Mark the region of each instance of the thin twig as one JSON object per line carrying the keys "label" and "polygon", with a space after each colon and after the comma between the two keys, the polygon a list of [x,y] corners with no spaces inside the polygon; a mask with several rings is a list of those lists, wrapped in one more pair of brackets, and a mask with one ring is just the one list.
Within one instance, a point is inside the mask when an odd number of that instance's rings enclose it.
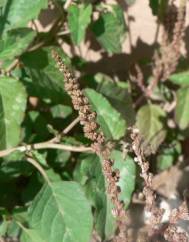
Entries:
{"label": "thin twig", "polygon": [[33,165],[33,166],[37,168],[37,169],[41,174],[44,178],[47,183],[50,184],[50,181],[45,171],[42,167],[36,160],[31,157],[27,157],[27,161]]}
{"label": "thin twig", "polygon": [[63,30],[65,31],[61,31],[56,34],[57,36],[61,36],[65,35],[70,34],[70,31],[68,30]]}
{"label": "thin twig", "polygon": [[32,20],[31,22],[35,31],[38,33],[39,33],[39,31],[38,27],[36,23],[36,21]]}
{"label": "thin twig", "polygon": [[72,1],[73,0],[66,0],[65,4],[64,5],[64,9],[67,10],[70,5]]}
{"label": "thin twig", "polygon": [[18,58],[16,59],[7,67],[6,72],[6,73],[10,73],[11,71],[15,69],[15,68],[19,63],[19,59]]}
{"label": "thin twig", "polygon": [[79,146],[66,145],[62,144],[58,144],[47,142],[43,142],[39,143],[33,144],[19,146],[17,147],[11,148],[4,150],[0,151],[0,157],[4,157],[16,151],[25,152],[33,150],[46,149],[57,149],[69,151],[74,152],[93,152],[93,149],[91,147]]}
{"label": "thin twig", "polygon": [[133,43],[132,38],[131,30],[130,21],[129,16],[130,18],[128,11],[128,7],[125,12],[127,20],[128,35],[128,40],[131,53],[133,49],[133,46],[132,41]]}
{"label": "thin twig", "polygon": [[74,126],[80,122],[80,118],[78,117],[74,120],[73,121],[73,122],[68,125],[63,131],[62,133],[65,134],[67,134]]}
{"label": "thin twig", "polygon": [[79,121],[79,117],[78,117],[70,123],[62,132],[53,138],[47,141],[34,144],[23,145],[21,146],[15,147],[0,151],[0,157],[3,157],[8,155],[16,151],[24,152],[29,151],[35,149],[57,149],[70,151],[75,152],[91,152],[94,150],[90,147],[80,146],[74,146],[61,144],[57,144],[57,142],[60,142],[60,138],[64,135],[68,133],[80,120]]}
{"label": "thin twig", "polygon": [[54,143],[59,142],[61,137],[68,133],[74,126],[80,122],[80,120],[78,116],[77,118],[72,121],[62,132],[47,142],[49,142]]}
{"label": "thin twig", "polygon": [[31,52],[40,48],[44,46],[45,42],[44,41],[40,41],[42,42],[39,42],[35,45],[31,46],[26,50],[29,52]]}

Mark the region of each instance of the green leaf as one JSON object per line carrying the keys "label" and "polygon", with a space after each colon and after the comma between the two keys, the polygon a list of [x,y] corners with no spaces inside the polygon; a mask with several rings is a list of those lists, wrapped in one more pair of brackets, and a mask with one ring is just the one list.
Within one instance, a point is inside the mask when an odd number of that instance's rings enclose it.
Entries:
{"label": "green leaf", "polygon": [[74,44],[78,45],[84,40],[85,36],[86,29],[89,24],[91,20],[92,9],[92,5],[91,4],[85,5],[86,4],[82,4],[80,5],[71,5],[68,9],[68,26],[70,30],[71,34],[71,37]]}
{"label": "green leaf", "polygon": [[64,118],[64,119],[69,116],[72,112],[72,108],[69,106],[58,104],[60,105],[56,105],[52,107],[51,106],[51,110],[50,108],[53,118],[62,118],[60,119]]}
{"label": "green leaf", "polygon": [[56,150],[50,150],[48,153],[48,158],[50,161],[51,162],[47,162],[52,166],[58,168],[56,169],[61,169],[63,167],[67,164],[71,157],[71,153],[70,151]]}
{"label": "green leaf", "polygon": [[157,15],[158,13],[159,5],[161,0],[150,0],[150,6],[152,10],[153,15]]}
{"label": "green leaf", "polygon": [[95,209],[94,214],[94,220],[95,228],[102,239],[110,239],[114,234],[116,227],[115,219],[112,215],[111,211],[113,206],[109,198],[106,193],[104,177],[102,170],[101,162],[98,156],[94,154],[90,154],[86,155],[82,155],[80,158],[80,162],[78,162],[77,166],[74,172],[74,177],[83,187],[85,191],[87,197]]}
{"label": "green leaf", "polygon": [[124,136],[124,135],[126,131],[126,121],[121,117],[120,113],[115,110],[108,101],[108,100],[99,93],[91,89],[88,88],[84,90],[86,94],[92,107],[97,114],[97,120],[105,134],[107,138],[111,139],[115,139],[117,140]]}
{"label": "green leaf", "polygon": [[189,106],[188,108],[189,100],[189,87],[182,87],[184,88],[180,88],[177,92],[177,102],[175,112],[175,118],[176,122],[178,125],[180,129],[186,129],[189,125]]}
{"label": "green leaf", "polygon": [[149,4],[152,10],[153,15],[158,15],[159,18],[162,22],[165,15],[168,4],[169,1],[167,0],[148,0],[150,1]]}
{"label": "green leaf", "polygon": [[98,41],[105,50],[110,53],[120,53],[122,49],[122,45],[123,41],[125,38],[126,31],[126,27],[124,18],[123,11],[119,5],[112,5],[112,9],[111,11],[106,13],[102,13],[98,20],[93,24],[92,29]]}
{"label": "green leaf", "polygon": [[4,26],[2,26],[6,28],[6,30],[15,28],[26,27],[29,21],[37,18],[41,10],[42,9],[47,8],[48,4],[48,0],[37,0],[33,1],[23,0],[13,0],[11,1],[7,1],[4,12]]}
{"label": "green leaf", "polygon": [[30,229],[24,228],[24,226],[19,226],[22,228],[21,241],[22,242],[47,242],[41,238],[38,234],[37,231]]}
{"label": "green leaf", "polygon": [[6,3],[7,0],[0,0],[0,7],[3,7]]}
{"label": "green leaf", "polygon": [[8,237],[14,238],[18,238],[18,237],[20,233],[20,228],[14,219],[11,221],[9,221],[9,222],[6,235]]}
{"label": "green leaf", "polygon": [[158,170],[162,171],[163,170],[170,168],[173,164],[173,163],[178,157],[181,152],[181,146],[179,142],[175,141],[170,144],[170,147],[164,149],[162,153],[161,154],[157,156],[157,166]]}
{"label": "green leaf", "polygon": [[106,75],[101,73],[97,73],[94,77],[95,81],[98,83],[97,90],[99,92],[103,94],[117,111],[121,113],[123,117],[126,121],[128,125],[129,126],[130,126],[134,125],[135,121],[135,112],[133,108],[131,96],[128,90],[128,85],[126,82],[122,82],[118,81],[116,82]]}
{"label": "green leaf", "polygon": [[[65,93],[64,88],[64,78],[62,74],[58,69],[54,60],[51,55],[51,48],[44,48],[46,49],[42,49],[28,53],[25,53],[21,58],[22,61],[25,67],[25,69],[29,77],[24,82],[27,88],[28,93],[32,96],[36,96],[43,99],[44,98],[49,99],[54,102],[57,103],[61,103],[66,101],[64,100],[68,99],[68,97]],[[63,52],[58,49],[57,49],[63,58],[65,59],[65,56]]]}
{"label": "green leaf", "polygon": [[37,111],[29,111],[28,113],[27,111],[26,117],[24,121],[24,132],[22,132],[24,139],[25,142],[36,142],[32,139],[37,136],[38,141],[41,140],[43,140],[49,137],[48,123],[44,115],[44,113],[41,113]]}
{"label": "green leaf", "polygon": [[35,35],[35,32],[30,29],[24,28],[22,29],[18,29],[11,31],[8,32],[6,36],[2,36],[4,37],[0,40],[0,59],[3,60],[12,59],[17,56],[18,56],[26,49],[33,39]]}
{"label": "green leaf", "polygon": [[45,155],[40,153],[36,150],[34,150],[31,152],[34,159],[38,162],[40,162],[38,163],[44,167],[48,167],[47,160],[46,162]]}
{"label": "green leaf", "polygon": [[113,150],[113,151],[111,154],[111,158],[115,161],[114,165],[114,169],[118,169],[120,172],[120,177],[119,181],[117,185],[121,188],[121,192],[119,198],[122,201],[124,201],[124,203],[126,207],[126,209],[131,201],[132,195],[132,194],[135,188],[136,172],[136,164],[133,159],[127,156],[128,157],[124,158],[122,152],[121,152],[117,150]]}
{"label": "green leaf", "polygon": [[62,178],[59,173],[56,172],[52,169],[48,169],[46,172],[46,173],[49,178],[51,182],[58,182],[62,180]]}
{"label": "green leaf", "polygon": [[24,189],[22,190],[21,199],[24,204],[29,203],[32,201],[33,201],[34,198],[40,190],[42,186],[44,181],[43,182],[42,178],[39,173],[32,171],[32,175],[28,178],[28,182]]}
{"label": "green leaf", "polygon": [[174,83],[174,84],[181,85],[189,85],[189,71],[185,71],[177,73],[176,73],[172,75],[169,77],[170,81]]}
{"label": "green leaf", "polygon": [[29,210],[29,220],[31,229],[35,230],[44,241],[48,242],[89,242],[92,231],[92,220],[91,209],[89,204],[83,192],[78,184],[74,182],[59,182],[54,182],[50,184],[45,184],[34,200]]}
{"label": "green leaf", "polygon": [[24,156],[24,154],[18,151],[17,151],[13,153],[4,158],[3,161],[0,166],[0,182],[5,182],[7,181],[15,178],[21,176],[21,175],[26,177],[31,175],[33,171],[33,168],[31,164],[27,162]]}
{"label": "green leaf", "polygon": [[[155,153],[157,150],[159,146],[164,140],[166,136],[166,131],[164,127],[164,120],[166,116],[165,112],[159,107],[159,106],[151,104],[147,104],[149,105],[146,105],[141,108],[140,109],[137,114],[137,118],[136,125],[139,129],[143,139],[142,146],[144,151],[147,154]],[[147,149],[150,148],[150,150]]]}
{"label": "green leaf", "polygon": [[27,98],[26,94],[25,89],[22,84],[18,80],[8,77],[1,77],[0,80],[0,149],[4,149],[17,145],[20,139],[20,126],[23,119],[26,106],[26,98]]}
{"label": "green leaf", "polygon": [[8,221],[5,220],[1,220],[0,225],[0,236],[5,236],[6,234],[7,229],[8,225]]}

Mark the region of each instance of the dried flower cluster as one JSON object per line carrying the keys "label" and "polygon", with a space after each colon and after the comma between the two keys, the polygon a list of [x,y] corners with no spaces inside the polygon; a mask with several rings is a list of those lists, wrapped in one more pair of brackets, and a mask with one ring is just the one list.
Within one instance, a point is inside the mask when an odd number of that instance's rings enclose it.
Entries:
{"label": "dried flower cluster", "polygon": [[135,128],[131,129],[132,148],[135,154],[135,162],[137,162],[141,169],[141,173],[140,174],[143,179],[144,179],[145,185],[143,191],[144,195],[146,199],[145,203],[146,207],[145,209],[149,212],[151,213],[150,221],[150,225],[152,229],[156,229],[156,225],[158,225],[161,223],[163,212],[163,210],[157,207],[156,204],[156,195],[152,188],[152,180],[153,176],[149,171],[149,163],[145,160],[144,151],[142,150],[141,141],[141,137],[139,133],[139,130]]}
{"label": "dried flower cluster", "polygon": [[120,187],[116,186],[119,179],[119,171],[114,171],[113,166],[114,160],[109,159],[110,151],[110,146],[106,143],[104,134],[99,130],[99,126],[96,121],[96,113],[92,111],[87,97],[86,97],[81,89],[79,84],[77,80],[63,62],[60,56],[59,56],[54,50],[52,54],[55,61],[56,61],[60,71],[64,74],[64,81],[65,89],[71,98],[74,109],[78,111],[80,123],[83,127],[84,135],[88,138],[93,142],[92,146],[94,150],[98,155],[102,157],[103,161],[103,165],[102,166],[104,175],[106,179],[107,185],[107,191],[114,205],[113,214],[117,219],[118,229],[119,230],[114,240],[116,242],[122,242],[126,241],[126,227],[125,223],[126,219],[126,213],[124,208],[124,204],[119,200]]}
{"label": "dried flower cluster", "polygon": [[179,220],[189,220],[189,213],[188,204],[186,199],[177,209],[172,209],[167,226],[164,227],[162,223],[162,218],[164,210],[160,208],[156,205],[156,196],[155,192],[152,188],[152,181],[153,175],[149,171],[149,163],[145,159],[144,152],[141,145],[141,137],[138,129],[135,128],[131,129],[132,148],[136,156],[135,160],[141,168],[141,176],[144,180],[145,185],[144,186],[143,192],[146,199],[145,204],[145,210],[151,213],[150,222],[149,220],[150,230],[148,233],[151,238],[154,234],[161,233],[167,241],[172,242],[182,241],[183,242],[188,242],[189,238],[185,232],[179,230],[176,224]]}
{"label": "dried flower cluster", "polygon": [[186,232],[179,232],[179,231],[176,225],[172,224],[170,224],[167,229],[166,229],[164,233],[164,237],[167,241],[172,242],[182,241],[183,242],[188,242],[188,238],[189,239],[185,233]]}
{"label": "dried flower cluster", "polygon": [[165,18],[164,29],[160,52],[155,52],[154,57],[154,66],[152,72],[152,81],[148,87],[147,90],[147,95],[149,96],[151,95],[153,90],[156,86],[160,80],[164,81],[175,71],[178,64],[179,59],[181,55],[180,49],[182,42],[183,37],[185,28],[186,3],[186,0],[180,0],[180,5],[177,9],[173,1],[171,4],[168,8],[167,15]]}
{"label": "dried flower cluster", "polygon": [[189,238],[185,231],[179,231],[178,226],[176,225],[179,220],[189,220],[189,211],[188,206],[186,198],[185,201],[177,208],[172,210],[170,215],[169,220],[168,226],[165,231],[164,234],[165,239],[170,242],[175,241],[181,241],[185,242],[189,241]]}

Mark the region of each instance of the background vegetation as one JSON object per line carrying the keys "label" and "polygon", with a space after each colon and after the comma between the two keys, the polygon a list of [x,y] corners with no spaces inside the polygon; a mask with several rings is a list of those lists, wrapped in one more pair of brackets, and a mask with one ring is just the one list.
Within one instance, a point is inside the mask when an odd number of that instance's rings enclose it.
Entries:
{"label": "background vegetation", "polygon": [[[120,73],[110,64],[113,59],[124,60],[122,49],[125,39],[130,38],[130,27],[124,16],[135,0],[111,1],[78,0],[73,1],[59,0],[0,0],[0,158],[0,236],[5,240],[12,239],[23,242],[79,242],[104,241],[188,241],[188,224],[179,220],[188,220],[188,194],[187,190],[189,126],[189,76],[187,60],[181,53],[185,28],[186,1],[181,0],[177,6],[174,1],[162,0],[149,0],[149,7],[157,20],[157,37],[153,45],[151,59],[145,56],[141,59],[133,60],[132,55],[139,46],[131,46],[131,54],[126,56],[129,61],[129,65],[121,61],[116,63],[126,70]],[[78,92],[89,100],[91,113],[97,116],[94,125],[96,132],[102,132],[105,138],[100,144],[93,138],[89,138],[89,133],[77,110],[82,111],[79,102],[73,103],[73,96],[64,85],[70,79],[65,76],[70,74],[57,67],[57,60],[52,55],[52,50],[56,51],[67,65],[74,73],[80,86],[75,85]],[[38,26],[42,15],[51,12],[57,12],[48,31],[41,32]],[[83,50],[96,50],[102,55],[99,61],[89,61],[80,55]],[[108,164],[102,149],[102,145],[108,153]],[[163,32],[161,42],[157,42],[161,28]],[[106,163],[112,174],[106,172]],[[167,209],[164,215],[161,208]],[[113,194],[113,188],[118,188]]]}

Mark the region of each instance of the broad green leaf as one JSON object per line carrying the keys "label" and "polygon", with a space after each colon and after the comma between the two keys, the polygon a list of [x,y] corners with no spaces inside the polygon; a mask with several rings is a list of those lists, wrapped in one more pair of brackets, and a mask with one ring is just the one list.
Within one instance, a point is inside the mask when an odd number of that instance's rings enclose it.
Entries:
{"label": "broad green leaf", "polygon": [[148,104],[139,109],[137,116],[136,126],[138,127],[143,140],[142,143],[143,151],[147,154],[155,153],[157,150],[159,146],[164,140],[166,136],[166,131],[164,125],[164,120],[166,116],[165,112],[158,106],[152,104]]}
{"label": "broad green leaf", "polygon": [[128,207],[132,197],[132,194],[135,188],[136,170],[136,164],[133,159],[127,156],[128,157],[124,158],[122,152],[121,152],[117,150],[113,150],[112,155],[111,153],[111,158],[115,161],[114,165],[114,169],[118,169],[120,172],[120,178],[118,184],[118,185],[121,189],[121,191],[119,199],[123,201],[124,201],[125,206]]}
{"label": "broad green leaf", "polygon": [[71,37],[74,44],[78,45],[84,40],[85,36],[86,29],[89,24],[91,20],[92,9],[92,5],[91,4],[85,5],[86,4],[83,4],[79,5],[71,5],[68,9],[68,25],[71,33]]}
{"label": "broad green leaf", "polygon": [[41,10],[42,9],[47,8],[48,4],[48,0],[37,0],[33,1],[23,0],[10,0],[12,1],[7,1],[3,15],[4,17],[4,26],[7,30],[10,29],[24,27],[26,27],[29,21],[37,18]]}
{"label": "broad green leaf", "polygon": [[8,77],[1,77],[0,80],[0,149],[4,149],[13,146],[17,145],[20,139],[20,126],[23,119],[26,106],[26,100],[27,96],[26,95],[25,89],[22,84],[18,80]]}
{"label": "broad green leaf", "polygon": [[46,172],[46,173],[49,178],[51,182],[58,182],[62,180],[62,178],[59,173],[56,172],[52,169],[48,169]]}
{"label": "broad green leaf", "polygon": [[110,239],[114,235],[115,227],[116,229],[115,219],[112,215],[111,211],[113,206],[109,198],[106,194],[105,184],[104,177],[102,170],[101,162],[98,156],[94,154],[90,154],[86,155],[82,155],[74,172],[74,176],[77,181],[82,185],[85,191],[87,197],[95,209],[94,214],[95,222],[94,220],[95,228],[102,239]]}
{"label": "broad green leaf", "polygon": [[132,103],[131,95],[128,91],[128,85],[126,82],[122,82],[118,81],[117,82],[113,81],[110,77],[104,74],[100,73],[99,73],[94,76],[95,81],[98,83],[97,90],[99,92],[103,94],[117,111],[121,113],[123,117],[126,121],[128,125],[129,126],[134,125],[135,121],[135,112]]}
{"label": "broad green leaf", "polygon": [[[25,79],[25,84],[27,88],[28,92],[31,96],[36,96],[40,98],[44,98],[49,99],[54,102],[56,103],[60,103],[64,102],[65,104],[65,100],[69,98],[68,97],[65,93],[64,88],[64,79],[63,75],[58,69],[54,60],[51,55],[51,48],[44,48],[46,49],[42,49],[28,53],[24,54],[21,59],[24,65],[29,78]],[[64,53],[58,49],[60,53],[63,58],[65,57]]]}
{"label": "broad green leaf", "polygon": [[12,59],[17,56],[18,56],[26,49],[33,39],[35,35],[35,31],[34,33],[31,29],[24,28],[22,29],[18,29],[8,32],[6,36],[2,36],[4,37],[0,40],[0,59],[3,60]]}
{"label": "broad green leaf", "polygon": [[126,131],[126,121],[122,118],[120,113],[115,110],[104,96],[97,92],[92,89],[87,88],[85,91],[86,94],[92,107],[97,114],[97,120],[105,134],[107,138],[111,139],[111,138],[115,139],[119,139],[124,136],[124,135]]}
{"label": "broad green leaf", "polygon": [[92,29],[98,41],[105,50],[110,53],[120,53],[122,49],[122,44],[126,34],[126,27],[124,18],[123,11],[119,5],[112,5],[112,9],[111,11],[106,13],[102,13],[98,20],[93,24]]}
{"label": "broad green leaf", "polygon": [[172,75],[169,77],[170,81],[174,83],[174,84],[181,85],[189,85],[189,71],[185,71],[177,73],[176,73]]}
{"label": "broad green leaf", "polygon": [[82,190],[78,184],[74,182],[54,182],[53,183],[44,185],[44,186],[35,198],[29,210],[29,218],[30,228],[36,232],[45,242],[85,242],[89,242],[91,237],[92,229],[92,218],[91,209],[89,204]]}
{"label": "broad green leaf", "polygon": [[184,88],[180,88],[177,92],[177,102],[175,112],[175,119],[177,123],[181,130],[182,129],[186,129],[189,125],[189,92],[189,87],[182,87]]}

